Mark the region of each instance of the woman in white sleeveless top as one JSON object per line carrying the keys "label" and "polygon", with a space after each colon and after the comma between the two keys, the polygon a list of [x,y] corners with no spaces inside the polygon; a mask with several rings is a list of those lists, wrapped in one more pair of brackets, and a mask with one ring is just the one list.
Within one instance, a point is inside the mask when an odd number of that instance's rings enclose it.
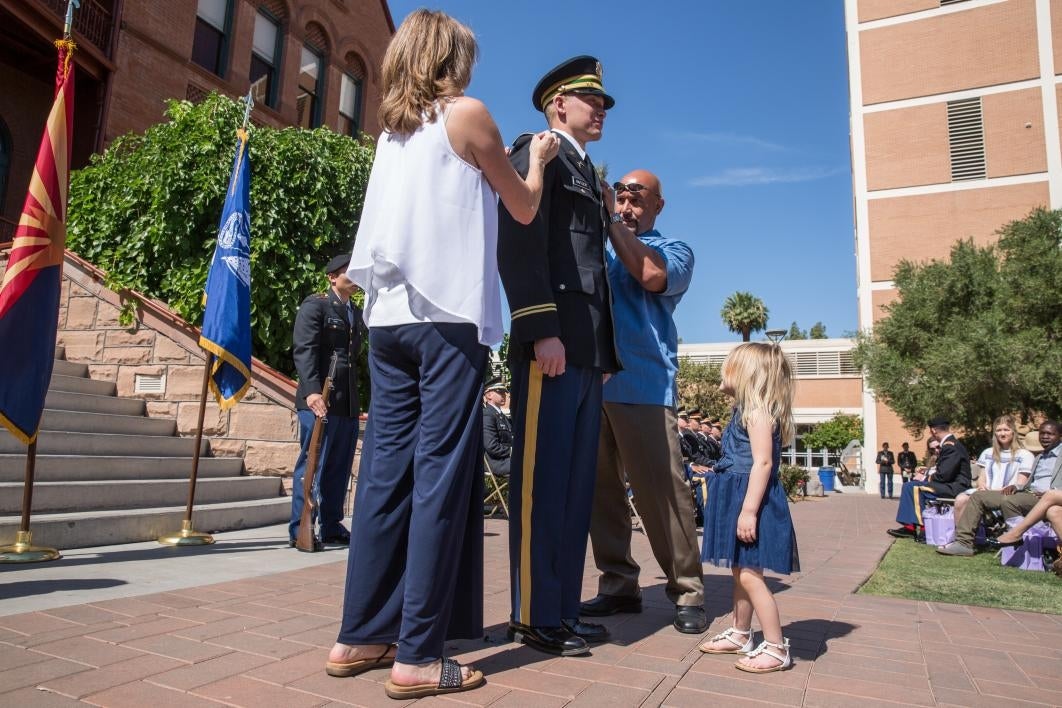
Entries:
{"label": "woman in white sleeveless top", "polygon": [[333,676],[349,676],[393,662],[386,694],[402,699],[466,690],[483,684],[483,675],[442,656],[445,639],[478,638],[483,634],[482,468],[480,399],[489,346],[501,341],[502,325],[496,255],[498,198],[525,224],[534,218],[541,197],[543,169],[558,151],[558,137],[545,131],[534,138],[532,169],[523,181],[508,162],[499,132],[483,103],[463,96],[478,49],[472,31],[441,12],[417,10],[401,24],[386,53],[382,72],[383,98],[379,117],[383,125],[347,277],[365,290],[364,314],[369,331],[372,396],[359,473],[341,629],[325,669]]}
{"label": "woman in white sleeveless top", "polygon": [[1013,416],[1003,415],[994,420],[992,446],[982,452],[975,463],[982,468],[975,487],[957,496],[955,502],[954,519],[959,519],[966,504],[973,493],[980,490],[1003,490],[1009,487],[1013,490],[1023,487],[1032,471],[1034,457],[1031,452],[1021,447],[1017,432],[1017,422]]}

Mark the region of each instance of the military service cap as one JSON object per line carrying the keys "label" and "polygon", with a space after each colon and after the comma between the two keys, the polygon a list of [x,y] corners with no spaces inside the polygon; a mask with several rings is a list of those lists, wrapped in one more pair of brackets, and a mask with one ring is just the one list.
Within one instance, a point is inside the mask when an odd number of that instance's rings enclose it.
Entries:
{"label": "military service cap", "polygon": [[611,109],[616,101],[605,92],[602,82],[602,67],[600,62],[592,56],[582,55],[565,61],[546,74],[537,84],[532,95],[532,100],[536,110],[544,111],[546,106],[556,96],[569,93],[598,95],[603,97],[605,110]]}
{"label": "military service cap", "polygon": [[508,388],[502,378],[494,378],[489,381],[485,388],[485,392],[495,391],[508,392]]}
{"label": "military service cap", "polygon": [[347,252],[335,256],[327,263],[325,270],[326,273],[330,274],[340,270],[345,270],[351,259],[351,252]]}
{"label": "military service cap", "polygon": [[944,428],[949,427],[950,421],[946,417],[942,416],[938,416],[931,419],[927,422],[928,427],[933,428]]}

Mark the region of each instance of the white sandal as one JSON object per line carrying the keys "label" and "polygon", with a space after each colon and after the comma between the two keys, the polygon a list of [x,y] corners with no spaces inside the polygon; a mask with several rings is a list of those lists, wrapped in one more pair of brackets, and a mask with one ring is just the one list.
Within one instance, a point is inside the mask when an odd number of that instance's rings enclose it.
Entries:
{"label": "white sandal", "polygon": [[[783,638],[783,642],[779,644],[764,641],[753,650],[747,653],[748,658],[753,658],[763,653],[780,662],[777,666],[767,667],[756,667],[738,662],[734,664],[736,668],[743,671],[753,673],[767,673],[789,669],[793,664],[789,648],[790,644],[788,638]],[[784,656],[771,650],[776,649],[785,652]]]}
{"label": "white sandal", "polygon": [[[701,652],[708,654],[745,654],[752,650],[754,645],[753,640],[753,632],[750,626],[750,630],[740,630],[734,627],[730,627],[720,634],[713,637],[708,641],[698,647]],[[736,648],[730,649],[720,649],[706,648],[705,644],[724,640],[730,642]],[[747,637],[745,641],[741,642],[735,639],[734,635]]]}

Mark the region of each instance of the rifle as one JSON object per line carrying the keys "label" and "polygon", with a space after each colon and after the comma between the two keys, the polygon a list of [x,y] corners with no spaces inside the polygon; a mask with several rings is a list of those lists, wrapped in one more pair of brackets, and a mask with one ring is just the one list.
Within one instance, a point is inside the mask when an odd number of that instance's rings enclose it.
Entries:
{"label": "rifle", "polygon": [[[313,553],[321,550],[322,546],[314,530],[316,513],[318,508],[317,499],[313,492],[320,449],[321,438],[327,419],[327,412],[325,416],[316,418],[310,439],[302,488],[304,498],[296,541],[296,548],[300,551]],[[337,353],[333,351],[329,372],[323,385],[322,396],[327,409],[337,365]]]}

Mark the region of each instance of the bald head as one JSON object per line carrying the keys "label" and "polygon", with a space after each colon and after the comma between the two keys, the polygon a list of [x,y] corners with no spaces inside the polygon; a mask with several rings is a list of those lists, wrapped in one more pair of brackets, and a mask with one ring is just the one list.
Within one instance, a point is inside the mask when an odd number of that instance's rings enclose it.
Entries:
{"label": "bald head", "polygon": [[641,185],[642,189],[619,189],[616,194],[616,211],[621,214],[627,226],[633,229],[638,235],[654,229],[656,217],[661,213],[665,203],[662,194],[662,187],[657,176],[646,170],[636,169],[623,176],[620,181],[624,185]]}

